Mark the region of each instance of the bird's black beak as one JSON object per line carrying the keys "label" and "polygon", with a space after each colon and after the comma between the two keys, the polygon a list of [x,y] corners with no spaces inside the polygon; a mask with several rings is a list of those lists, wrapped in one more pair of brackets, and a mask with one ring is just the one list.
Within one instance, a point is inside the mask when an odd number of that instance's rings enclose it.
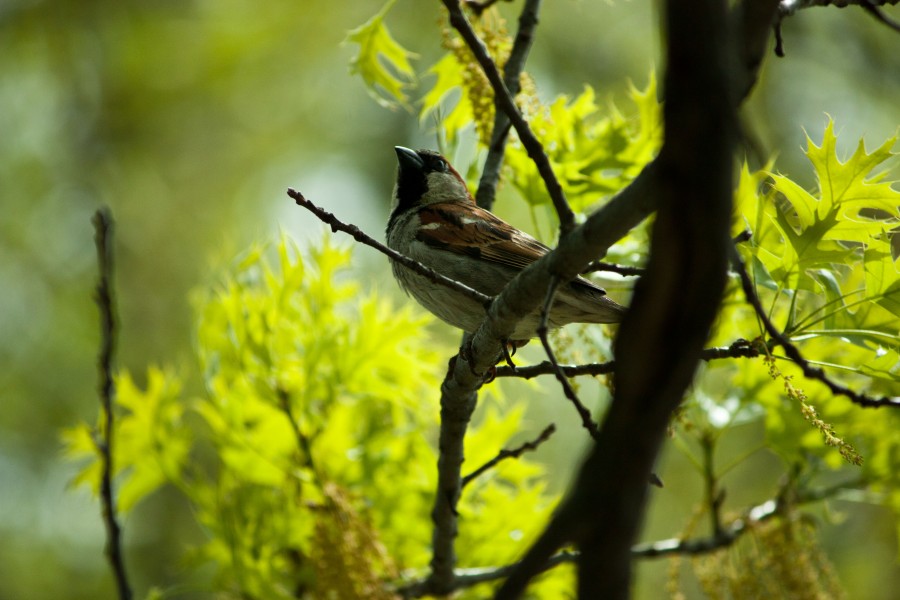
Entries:
{"label": "bird's black beak", "polygon": [[395,151],[397,155],[401,171],[408,169],[421,171],[424,167],[424,162],[417,152],[408,148],[400,146],[395,146]]}

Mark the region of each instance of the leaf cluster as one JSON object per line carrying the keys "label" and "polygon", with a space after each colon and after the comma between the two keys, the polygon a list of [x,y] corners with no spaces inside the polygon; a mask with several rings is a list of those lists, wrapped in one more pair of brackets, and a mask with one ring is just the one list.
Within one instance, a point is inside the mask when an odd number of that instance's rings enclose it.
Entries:
{"label": "leaf cluster", "polygon": [[[347,272],[352,253],[327,241],[301,252],[285,237],[272,249],[259,246],[248,251],[214,289],[197,296],[197,355],[205,393],[188,398],[176,370],[150,367],[143,390],[126,371],[117,376],[115,469],[120,511],[128,512],[163,485],[173,486],[184,496],[207,539],[189,552],[192,565],[213,564],[217,571],[214,588],[250,598],[338,597],[345,598],[386,598],[402,573],[428,563],[430,544],[429,506],[435,482],[435,402],[441,354],[423,332],[430,320],[410,307],[398,308],[374,293],[362,293]],[[555,498],[546,491],[542,467],[523,459],[505,462],[468,485],[460,509],[468,525],[458,541],[465,565],[503,564],[514,559],[518,544],[534,535]],[[469,457],[473,467],[491,458],[524,427],[521,408],[493,408],[472,431]],[[88,461],[74,481],[98,489],[99,475],[94,429],[83,423],[64,433],[69,457]],[[542,584],[547,589],[557,589],[562,571]]]}

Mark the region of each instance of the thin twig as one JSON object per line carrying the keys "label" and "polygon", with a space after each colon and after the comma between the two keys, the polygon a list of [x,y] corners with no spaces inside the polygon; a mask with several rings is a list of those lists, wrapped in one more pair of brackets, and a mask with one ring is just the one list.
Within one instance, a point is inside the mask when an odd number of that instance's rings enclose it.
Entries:
{"label": "thin twig", "polygon": [[561,238],[573,230],[576,225],[574,213],[566,200],[565,195],[541,143],[532,131],[516,105],[513,97],[504,82],[497,67],[484,44],[478,37],[462,10],[458,0],[442,0],[449,13],[450,23],[460,34],[483,69],[494,91],[496,105],[506,113],[516,131],[523,146],[536,166],[551,199],[560,221]]}
{"label": "thin twig", "polygon": [[333,214],[317,206],[303,196],[301,192],[289,188],[286,193],[295,200],[296,204],[307,209],[322,221],[330,226],[332,231],[341,231],[348,234],[361,243],[377,250],[397,262],[436,283],[447,287],[462,294],[479,303],[487,309],[494,299],[458,281],[451,279],[416,261],[386,246],[365,233],[357,226],[343,222]]}
{"label": "thin twig", "polygon": [[113,468],[114,421],[113,398],[115,394],[115,385],[113,377],[113,364],[116,348],[116,321],[112,282],[114,267],[112,235],[112,218],[108,209],[104,208],[96,212],[92,221],[95,229],[95,244],[98,258],[99,276],[95,299],[100,313],[101,347],[98,360],[99,380],[99,393],[104,427],[94,438],[101,457],[102,470],[100,496],[102,505],[102,512],[107,534],[106,553],[114,575],[120,600],[130,600],[132,596],[123,557],[120,526],[117,519],[115,500],[113,490]]}
{"label": "thin twig", "polygon": [[775,41],[775,46],[774,53],[780,58],[785,57],[784,42],[781,19],[779,18],[773,26],[773,29]]}
{"label": "thin twig", "polygon": [[[740,338],[729,346],[723,347],[713,347],[705,349],[701,352],[701,359],[705,361],[728,358],[751,358],[759,356],[761,352],[759,345]],[[544,361],[539,364],[521,367],[498,366],[496,370],[496,377],[516,377],[527,379],[542,375],[555,374],[555,368],[550,361]],[[615,370],[615,361],[609,361],[602,363],[594,363],[579,365],[559,365],[559,367],[567,377],[571,377],[587,375],[594,376],[609,374]]]}
{"label": "thin twig", "polygon": [[786,335],[773,324],[756,293],[753,282],[748,273],[743,260],[736,248],[732,246],[730,251],[732,266],[741,279],[742,287],[748,302],[755,310],[767,333],[777,344],[782,346],[788,358],[800,367],[805,377],[822,382],[834,395],[841,395],[850,399],[854,403],[865,408],[886,406],[893,407],[900,407],[900,398],[883,396],[879,398],[874,398],[851,389],[830,379],[821,368],[815,367],[806,360],[796,346],[790,341]]}
{"label": "thin twig", "polygon": [[900,23],[894,20],[883,12],[879,7],[886,5],[896,5],[899,0],[780,0],[778,7],[778,14],[774,26],[774,30],[776,42],[775,52],[778,57],[784,57],[784,47],[781,26],[784,18],[793,15],[799,10],[815,7],[832,6],[843,8],[853,5],[859,6],[883,24],[900,33]]}
{"label": "thin twig", "polygon": [[556,425],[552,423],[543,430],[539,436],[532,440],[524,443],[513,449],[502,449],[496,456],[479,467],[471,473],[463,477],[461,484],[463,488],[478,477],[505,459],[514,458],[518,458],[527,451],[534,451],[543,443],[548,440],[556,430]]}
{"label": "thin twig", "polygon": [[318,482],[322,484],[324,480],[321,475],[315,464],[312,452],[312,444],[309,436],[303,433],[293,411],[290,394],[282,388],[278,387],[275,391],[281,408],[289,422],[297,442],[298,448],[302,453],[302,463],[310,469]]}
{"label": "thin twig", "polygon": [[833,6],[840,8],[856,5],[861,6],[866,4],[870,4],[878,6],[891,5],[896,5],[900,0],[880,0],[876,1],[870,0],[781,0],[778,7],[780,15],[789,16],[794,14],[799,10],[816,7]]}
{"label": "thin twig", "polygon": [[[755,524],[763,522],[781,514],[785,508],[780,494],[778,498],[774,498],[754,506],[744,511],[744,516],[736,519],[728,525],[721,528],[719,533],[709,537],[684,540],[676,538],[640,544],[632,546],[632,555],[636,558],[657,558],[674,555],[697,555],[712,552],[731,545]],[[830,498],[845,490],[858,488],[862,483],[862,479],[811,490],[798,490],[790,503],[794,505],[806,504]]]}
{"label": "thin twig", "polygon": [[582,420],[583,425],[594,439],[598,438],[599,432],[597,424],[593,420],[591,414],[578,397],[568,379],[558,363],[548,338],[548,321],[556,291],[560,282],[559,277],[553,276],[550,281],[541,313],[540,322],[537,333],[553,369],[554,374],[562,386],[565,396],[571,401]]}
{"label": "thin twig", "polygon": [[715,440],[711,433],[700,436],[700,442],[703,453],[703,473],[705,502],[709,513],[710,523],[710,528],[714,537],[720,536],[724,530],[721,517],[721,509],[724,499],[724,490],[720,489],[716,475],[714,462]]}
{"label": "thin twig", "polygon": [[[548,360],[534,365],[510,367],[499,365],[496,369],[496,377],[516,377],[524,379],[529,379],[543,375],[556,375],[556,367]],[[602,363],[594,363],[579,365],[557,365],[566,377],[573,377],[585,375],[595,376],[608,374],[613,372],[615,368],[615,360]]]}
{"label": "thin twig", "polygon": [[[504,158],[508,134],[512,124],[508,116],[495,99],[495,113],[489,149],[477,190],[476,201],[478,205],[490,210],[494,201]],[[503,68],[503,81],[514,99],[520,89],[520,77],[534,38],[534,30],[537,24],[541,0],[525,0],[519,19],[518,28],[509,57]]]}
{"label": "thin twig", "polygon": [[612,272],[624,276],[640,276],[645,273],[645,269],[641,267],[635,267],[599,261],[594,261],[581,273],[584,274],[595,272]]}
{"label": "thin twig", "polygon": [[864,10],[874,16],[879,21],[895,31],[900,32],[900,24],[889,17],[884,13],[881,10],[876,4],[870,0],[861,0],[860,4]]}

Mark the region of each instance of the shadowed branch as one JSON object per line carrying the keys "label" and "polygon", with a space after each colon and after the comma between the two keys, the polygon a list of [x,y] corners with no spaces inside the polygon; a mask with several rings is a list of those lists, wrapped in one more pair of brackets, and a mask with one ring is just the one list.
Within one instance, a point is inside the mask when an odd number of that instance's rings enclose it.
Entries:
{"label": "shadowed branch", "polygon": [[112,233],[113,223],[109,209],[103,208],[94,213],[93,221],[99,270],[99,278],[95,298],[100,314],[101,347],[98,359],[99,389],[102,417],[102,430],[94,435],[94,440],[101,457],[102,470],[100,492],[103,518],[107,533],[106,554],[113,571],[120,600],[131,600],[132,592],[128,579],[122,551],[121,530],[117,517],[113,486],[114,411],[113,400],[115,393],[115,384],[113,376],[113,365],[116,349],[117,326],[112,285],[114,262]]}

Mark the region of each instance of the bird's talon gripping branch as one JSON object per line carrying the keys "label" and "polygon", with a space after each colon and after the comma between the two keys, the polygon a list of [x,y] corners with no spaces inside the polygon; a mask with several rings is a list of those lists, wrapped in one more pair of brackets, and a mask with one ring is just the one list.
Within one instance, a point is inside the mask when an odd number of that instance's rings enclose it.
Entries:
{"label": "bird's talon gripping branch", "polygon": [[515,372],[516,366],[512,359],[515,354],[517,347],[516,343],[509,340],[504,340],[501,346],[503,353],[503,358],[506,364]]}

